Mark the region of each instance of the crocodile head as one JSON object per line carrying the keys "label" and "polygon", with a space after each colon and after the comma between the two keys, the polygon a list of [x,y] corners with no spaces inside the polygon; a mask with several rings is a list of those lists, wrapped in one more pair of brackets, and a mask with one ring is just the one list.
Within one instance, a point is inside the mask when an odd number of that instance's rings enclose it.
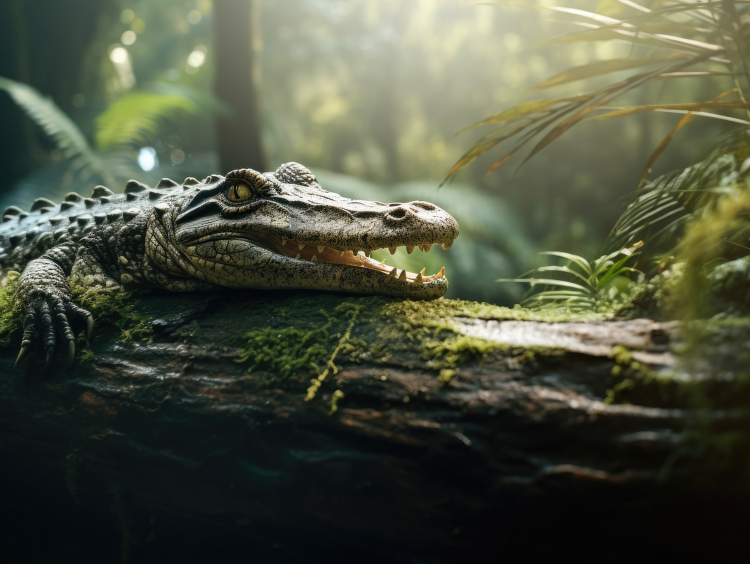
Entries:
{"label": "crocodile head", "polygon": [[387,248],[393,253],[397,247],[406,246],[409,253],[416,247],[424,251],[436,243],[449,249],[459,232],[459,225],[447,212],[428,202],[385,203],[349,199],[323,189],[309,170],[296,163],[287,163],[274,172],[262,174],[249,169],[236,170],[223,177],[210,177],[190,195],[172,221],[173,237],[179,252],[189,261],[191,273],[214,284],[239,288],[302,288],[378,294],[419,299],[430,299],[442,296],[449,286],[443,270],[436,274],[413,273],[387,266],[368,257],[372,250]]}

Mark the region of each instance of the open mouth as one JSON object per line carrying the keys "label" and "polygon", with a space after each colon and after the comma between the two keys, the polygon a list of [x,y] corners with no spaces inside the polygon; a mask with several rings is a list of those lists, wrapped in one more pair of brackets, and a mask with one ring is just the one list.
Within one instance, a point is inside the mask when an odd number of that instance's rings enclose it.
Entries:
{"label": "open mouth", "polygon": [[340,265],[363,268],[380,272],[384,276],[404,283],[421,284],[431,282],[445,277],[445,267],[435,274],[427,275],[424,268],[419,272],[412,272],[387,265],[385,261],[378,261],[370,258],[371,252],[382,249],[388,249],[393,256],[398,247],[404,247],[410,255],[416,247],[423,252],[428,252],[433,245],[438,245],[447,250],[452,246],[453,241],[424,243],[412,245],[397,245],[363,250],[348,248],[337,248],[328,246],[324,244],[307,243],[271,234],[253,232],[251,233],[216,233],[201,239],[192,244],[222,239],[239,238],[265,248],[277,254],[302,262]]}

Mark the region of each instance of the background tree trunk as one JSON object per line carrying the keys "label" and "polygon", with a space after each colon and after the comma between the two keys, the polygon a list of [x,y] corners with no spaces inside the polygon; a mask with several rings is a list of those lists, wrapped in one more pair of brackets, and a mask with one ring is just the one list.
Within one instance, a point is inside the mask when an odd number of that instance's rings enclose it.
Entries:
{"label": "background tree trunk", "polygon": [[216,73],[214,90],[217,97],[227,104],[231,114],[217,117],[217,131],[220,161],[223,175],[234,169],[252,168],[262,172],[267,170],[267,164],[261,141],[261,123],[257,80],[260,75],[256,53],[260,44],[259,10],[257,0],[215,0],[214,5],[214,21]]}
{"label": "background tree trunk", "polygon": [[[139,311],[152,317],[155,334],[150,342],[119,342],[120,330],[99,322],[91,361],[77,363],[70,371],[41,375],[33,362],[25,371],[12,368],[18,342],[0,348],[0,495],[5,523],[0,529],[2,552],[32,561],[64,560],[161,562],[241,559],[256,562],[475,562],[606,559],[609,563],[661,558],[694,560],[705,556],[717,560],[748,547],[748,493],[725,475],[689,472],[674,461],[685,444],[681,434],[695,413],[684,406],[654,407],[647,395],[629,405],[604,403],[615,361],[608,357],[614,344],[624,344],[642,369],[673,364],[674,327],[646,320],[557,324],[460,317],[441,320],[455,328],[442,334],[457,346],[478,335],[513,345],[496,347],[484,357],[462,356],[452,381],[441,384],[434,361],[411,350],[408,335],[388,354],[339,350],[337,369],[311,402],[304,399],[311,375],[304,373],[283,380],[272,370],[258,368],[250,373],[236,360],[247,345],[247,334],[266,335],[268,342],[254,341],[256,348],[281,344],[277,354],[305,339],[305,331],[324,331],[338,340],[349,323],[351,343],[376,343],[380,330],[398,328],[401,320],[370,315],[336,325],[337,303],[355,307],[397,303],[379,298],[356,299],[326,294],[266,292],[256,296],[229,291],[202,295],[155,294],[136,303]],[[725,410],[718,420],[726,431],[741,429],[745,421]],[[332,393],[337,389],[345,394],[331,415]]]}
{"label": "background tree trunk", "polygon": [[[75,115],[71,97],[79,92],[89,96],[92,92],[86,88],[84,71],[89,60],[88,55],[97,36],[100,23],[116,16],[118,5],[114,0],[71,0],[64,2],[53,0],[36,0],[30,3],[19,0],[0,1],[0,76],[27,83],[53,99],[66,113]],[[51,162],[44,147],[52,148],[47,139],[23,112],[3,91],[0,95],[0,113],[3,117],[3,130],[6,134],[0,136],[0,168],[3,172],[3,185],[0,190],[6,189],[39,165]]]}

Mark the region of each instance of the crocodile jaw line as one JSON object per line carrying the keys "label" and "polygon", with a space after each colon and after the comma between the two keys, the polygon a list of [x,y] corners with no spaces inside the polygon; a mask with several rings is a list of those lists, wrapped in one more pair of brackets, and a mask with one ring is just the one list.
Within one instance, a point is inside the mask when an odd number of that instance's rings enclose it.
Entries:
{"label": "crocodile jaw line", "polygon": [[[209,281],[218,280],[225,286],[267,288],[301,288],[366,293],[374,293],[419,299],[433,299],[444,294],[448,286],[444,268],[439,272],[428,276],[423,273],[415,273],[389,266],[366,256],[364,251],[337,249],[323,246],[302,244],[273,235],[253,233],[216,233],[198,240],[186,249],[188,258],[201,271]],[[421,250],[428,251],[432,243],[420,244]],[[450,248],[452,242],[441,244],[445,248]],[[392,245],[391,250],[404,245]]]}

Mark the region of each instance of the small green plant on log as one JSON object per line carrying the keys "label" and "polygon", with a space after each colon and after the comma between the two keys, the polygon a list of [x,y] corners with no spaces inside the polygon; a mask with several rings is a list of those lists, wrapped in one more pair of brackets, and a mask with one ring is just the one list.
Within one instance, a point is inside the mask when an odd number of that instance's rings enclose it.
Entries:
{"label": "small green plant on log", "polygon": [[[618,278],[625,279],[625,275],[631,273],[641,273],[636,269],[625,264],[640,253],[635,251],[644,245],[641,241],[629,247],[600,257],[592,262],[580,256],[564,252],[548,251],[539,254],[559,257],[567,260],[567,264],[562,266],[545,266],[534,269],[514,279],[501,279],[500,282],[517,282],[530,284],[532,293],[520,305],[529,308],[536,308],[548,306],[564,306],[574,310],[585,310],[592,311],[604,306],[608,306],[618,300],[622,301],[627,295],[615,284]],[[550,288],[534,293],[535,286]],[[553,278],[549,276],[559,276],[562,278]]]}

